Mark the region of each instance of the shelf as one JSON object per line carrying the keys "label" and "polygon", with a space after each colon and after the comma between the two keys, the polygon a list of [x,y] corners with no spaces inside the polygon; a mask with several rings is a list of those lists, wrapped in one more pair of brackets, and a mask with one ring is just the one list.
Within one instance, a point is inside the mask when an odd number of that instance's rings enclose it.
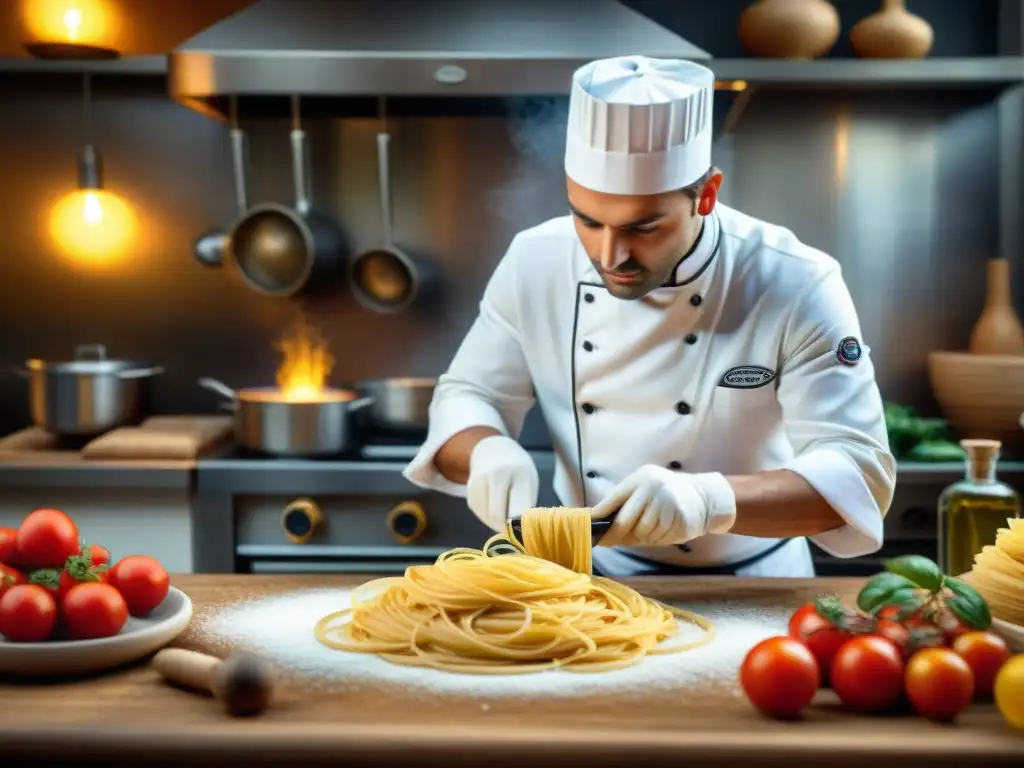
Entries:
{"label": "shelf", "polygon": [[[974,58],[938,58],[919,60],[824,59],[816,61],[768,59],[713,59],[703,62],[712,69],[718,81],[744,81],[759,88],[786,89],[912,89],[975,88],[1000,89],[1024,84],[1024,57],[1003,56]],[[0,72],[14,74],[85,73],[149,76],[167,76],[168,60],[165,55],[125,57],[116,61],[82,62],[43,61],[26,57],[0,57]]]}
{"label": "shelf", "polygon": [[0,72],[19,74],[47,74],[54,73],[83,74],[87,73],[100,74],[104,73],[122,75],[166,76],[168,69],[166,56],[152,55],[154,56],[131,56],[111,61],[47,61],[26,57],[0,57]]}
{"label": "shelf", "polygon": [[887,60],[825,59],[817,61],[765,59],[713,59],[705,63],[712,69],[718,81],[744,81],[757,87],[772,88],[910,89],[917,88],[1003,88],[1024,84],[1024,57],[1002,56],[981,58],[939,58],[919,60]]}

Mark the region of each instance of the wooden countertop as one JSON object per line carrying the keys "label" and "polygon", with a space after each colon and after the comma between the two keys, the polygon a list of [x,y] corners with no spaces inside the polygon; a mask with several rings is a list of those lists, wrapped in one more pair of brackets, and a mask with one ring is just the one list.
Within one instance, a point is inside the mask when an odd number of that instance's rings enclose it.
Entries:
{"label": "wooden countertop", "polygon": [[[5,761],[74,758],[126,763],[147,759],[168,764],[187,759],[198,764],[363,765],[472,765],[534,767],[543,765],[628,766],[702,765],[722,760],[762,766],[851,766],[862,763],[941,766],[1019,765],[1024,748],[1024,732],[1010,730],[991,704],[976,704],[953,725],[937,725],[911,715],[880,717],[856,716],[840,709],[831,691],[823,691],[801,722],[781,723],[762,718],[742,699],[711,684],[681,696],[660,691],[627,705],[609,693],[571,701],[498,699],[482,707],[479,700],[424,701],[424,697],[365,686],[325,693],[297,677],[282,685],[277,704],[257,719],[230,719],[213,700],[162,684],[145,664],[91,678],[56,682],[0,681],[0,742]],[[821,592],[855,593],[860,579],[788,580],[723,578],[638,579],[627,582],[652,597],[681,601],[699,610],[699,604],[725,600],[790,610]],[[197,608],[192,627],[174,644],[199,650],[214,650],[195,628],[221,607],[248,598],[297,589],[355,585],[367,577],[306,576],[175,575],[172,582],[191,596]]]}

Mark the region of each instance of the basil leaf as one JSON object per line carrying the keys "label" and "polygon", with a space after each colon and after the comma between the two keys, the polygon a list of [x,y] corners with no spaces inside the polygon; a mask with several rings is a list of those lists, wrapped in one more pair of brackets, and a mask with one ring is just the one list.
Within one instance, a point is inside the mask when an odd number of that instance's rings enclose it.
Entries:
{"label": "basil leaf", "polygon": [[912,590],[920,588],[914,582],[901,575],[889,571],[878,574],[869,580],[858,594],[857,605],[862,611],[873,614],[889,603],[893,594],[901,590]]}
{"label": "basil leaf", "polygon": [[918,555],[905,555],[886,561],[885,566],[887,571],[904,577],[920,587],[932,591],[937,591],[943,585],[943,573],[936,563],[926,557]]}
{"label": "basil leaf", "polygon": [[954,594],[944,598],[944,603],[960,622],[973,629],[982,630],[988,629],[991,623],[991,615],[989,607],[983,597],[972,587],[961,580],[951,577],[944,578],[944,585]]}

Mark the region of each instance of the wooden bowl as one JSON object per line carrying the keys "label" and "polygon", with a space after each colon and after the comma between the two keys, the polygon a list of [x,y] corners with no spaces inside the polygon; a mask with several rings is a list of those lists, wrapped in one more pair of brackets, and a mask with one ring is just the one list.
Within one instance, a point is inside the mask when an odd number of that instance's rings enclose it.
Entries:
{"label": "wooden bowl", "polygon": [[936,351],[929,354],[930,381],[933,393],[947,421],[960,438],[992,439],[999,440],[1005,445],[1024,449],[1024,435],[1020,421],[1024,406],[1024,356],[975,355],[965,352]]}

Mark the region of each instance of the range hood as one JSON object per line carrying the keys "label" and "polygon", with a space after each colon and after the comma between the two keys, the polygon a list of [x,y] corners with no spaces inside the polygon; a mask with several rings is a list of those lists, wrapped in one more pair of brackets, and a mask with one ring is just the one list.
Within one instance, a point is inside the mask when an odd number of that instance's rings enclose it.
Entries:
{"label": "range hood", "polygon": [[461,96],[493,97],[567,95],[573,70],[592,59],[630,54],[697,60],[711,59],[710,54],[615,0],[260,0],[217,23],[180,45],[169,57],[170,96],[191,107],[223,116],[226,97]]}

